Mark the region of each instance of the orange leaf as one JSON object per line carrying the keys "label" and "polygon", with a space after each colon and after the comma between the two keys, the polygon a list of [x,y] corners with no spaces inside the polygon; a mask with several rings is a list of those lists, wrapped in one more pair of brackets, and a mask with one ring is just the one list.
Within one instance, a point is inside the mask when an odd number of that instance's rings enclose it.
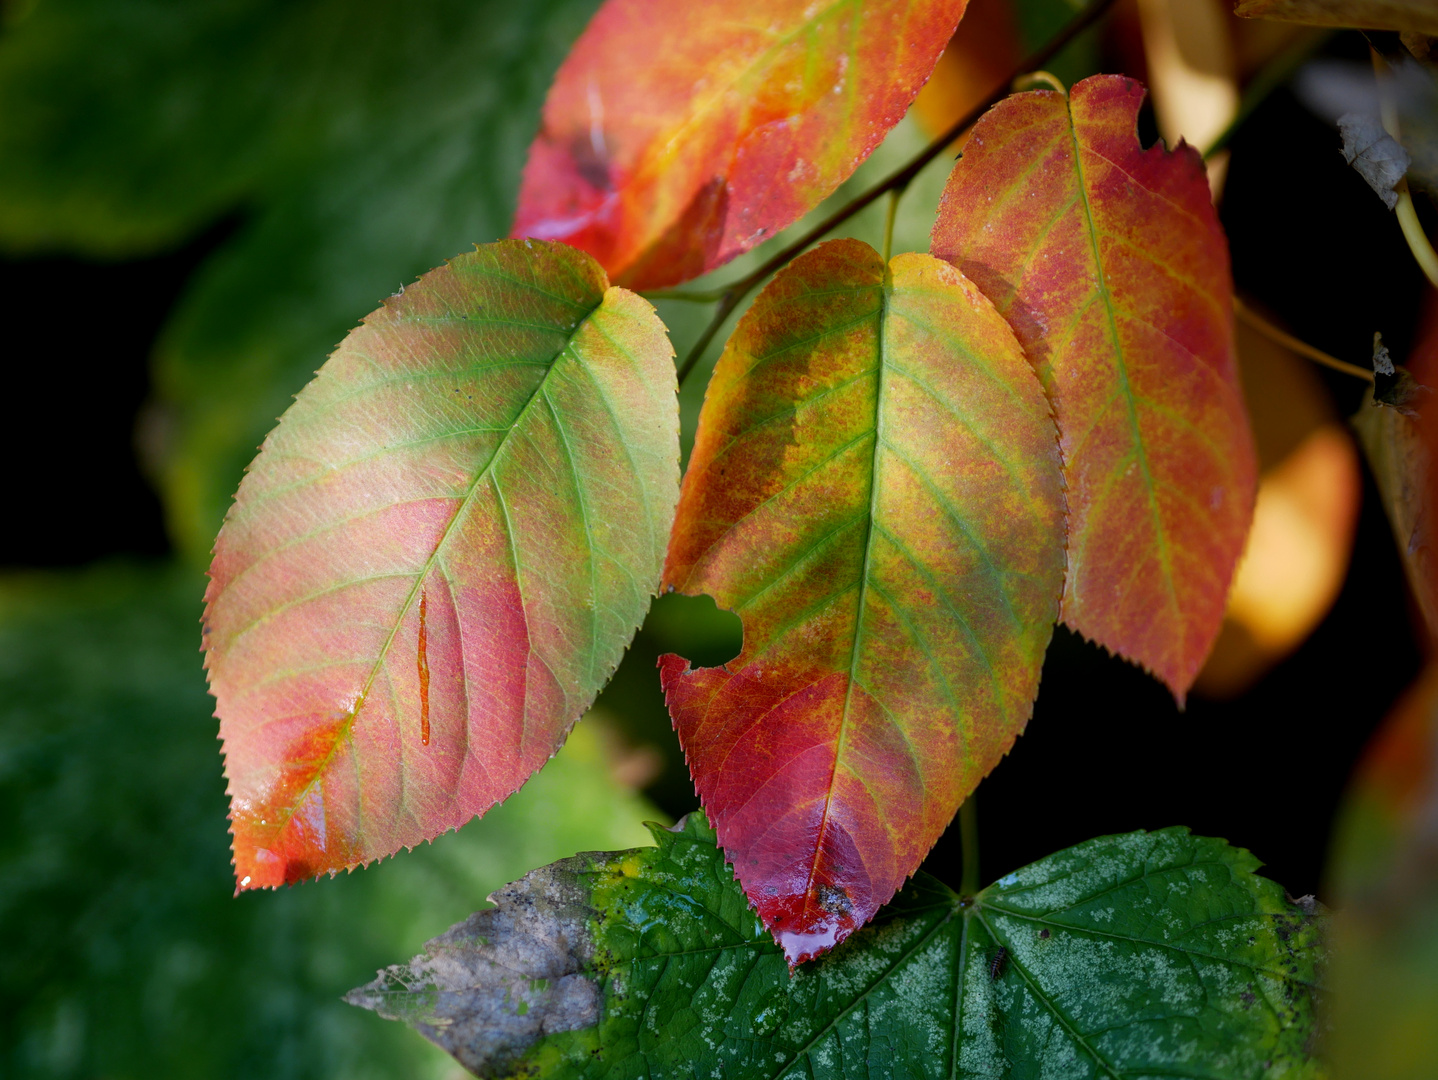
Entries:
{"label": "orange leaf", "polygon": [[926,255],[901,255],[888,264],[859,240],[834,240],[798,258],[776,277],[737,326],[710,382],[665,567],[665,583],[688,593],[708,593],[743,620],[743,652],[723,667],[694,670],[679,656],[660,659],[666,698],[705,808],[749,898],[794,964],[829,948],[867,921],[915,869],[970,791],[1007,751],[1028,720],[1057,606],[1063,570],[1063,508],[1055,430],[1041,389],[1012,332],[981,293],[950,266]]}
{"label": "orange leaf", "polygon": [[593,254],[616,281],[636,289],[675,284],[719,266],[795,221],[834,190],[898,123],[926,79],[964,11],[966,0],[703,0],[606,0],[563,64],[546,100],[541,129],[529,152],[513,234],[563,241]]}
{"label": "orange leaf", "polygon": [[1097,76],[1075,85],[1069,98],[1050,90],[1013,95],[981,119],[949,181],[933,233],[933,251],[961,268],[1010,320],[1052,399],[1060,431],[1069,506],[1069,563],[1061,617],[1075,630],[1156,673],[1181,702],[1218,634],[1229,585],[1251,521],[1256,485],[1255,455],[1236,370],[1227,244],[1210,200],[1202,162],[1193,148],[1140,147],[1135,128],[1143,87],[1124,76]]}

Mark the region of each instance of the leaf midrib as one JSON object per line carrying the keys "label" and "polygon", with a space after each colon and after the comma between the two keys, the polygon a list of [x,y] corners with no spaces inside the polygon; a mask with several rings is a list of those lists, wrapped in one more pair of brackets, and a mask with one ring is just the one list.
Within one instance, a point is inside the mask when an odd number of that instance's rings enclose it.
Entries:
{"label": "leaf midrib", "polygon": [[[1097,1067],[1103,1070],[1114,1080],[1121,1080],[1121,1071],[1093,1048],[1078,1029],[1073,1019],[1060,1009],[1040,987],[1037,981],[1008,949],[1008,965],[1019,973],[1034,995],[1044,1006],[1074,1042],[1087,1054]],[[968,915],[980,923],[993,941],[999,942],[1003,940],[992,928],[976,906]]]}
{"label": "leaf midrib", "polygon": [[547,370],[475,476],[446,525],[439,539],[416,574],[414,583],[395,617],[393,626],[372,666],[366,681],[342,725],[337,731],[326,754],[304,786],[282,810],[274,829],[276,834],[284,830],[330,767],[340,746],[349,741],[354,724],[365,703],[409,610],[447,543],[457,522],[467,513],[482,482],[491,472],[512,435],[519,428],[535,402],[542,397],[556,366],[565,353],[571,350],[575,339],[604,301],[602,293],[600,299],[581,316],[547,365]]}
{"label": "leaf midrib", "polygon": [[863,637],[864,617],[867,602],[879,493],[879,459],[884,447],[883,429],[886,351],[887,345],[886,325],[891,306],[893,282],[891,269],[887,261],[883,268],[879,307],[876,313],[876,345],[874,425],[874,443],[871,458],[868,516],[860,577],[860,586],[845,696],[823,810],[805,889],[805,906],[807,911],[824,843],[830,810],[833,804],[835,783],[845,745],[853,693],[855,687]]}
{"label": "leaf midrib", "polygon": [[[1146,498],[1155,529],[1159,559],[1163,570],[1162,576],[1172,610],[1179,610],[1167,537],[1157,503],[1152,473],[1138,420],[1135,396],[1130,385],[1124,352],[1119,336],[1116,314],[1098,241],[1098,232],[1081,159],[1082,150],[1078,139],[1071,99],[1065,95],[1064,101],[1073,152],[1074,167],[1098,279],[1098,292],[1102,299],[1113,342],[1115,365],[1133,434],[1136,456],[1143,480]],[[1180,618],[1180,636],[1183,640],[1182,653],[1187,656],[1187,643]]]}

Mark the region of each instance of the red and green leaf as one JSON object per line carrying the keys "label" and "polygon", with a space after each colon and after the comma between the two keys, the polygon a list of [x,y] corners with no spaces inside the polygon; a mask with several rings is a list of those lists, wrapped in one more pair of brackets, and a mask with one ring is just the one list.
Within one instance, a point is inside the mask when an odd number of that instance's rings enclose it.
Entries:
{"label": "red and green leaf", "polygon": [[614,0],[606,0],[563,64],[546,100],[541,129],[529,152],[513,234],[567,242],[593,254],[616,281],[638,289],[674,284],[719,266],[795,221],[835,189],[896,125],[931,72],[963,13],[967,0]]}
{"label": "red and green leaf", "polygon": [[699,793],[750,899],[794,964],[826,950],[868,920],[914,870],[977,782],[998,762],[1028,721],[1062,586],[1064,512],[1056,433],[1042,389],[1010,329],[982,294],[952,267],[927,255],[901,255],[887,268],[878,254],[858,241],[837,239],[797,259],[762,293],[736,330],[714,372],[681,495],[664,576],[665,584],[691,594],[707,593],[742,617],[744,650],[724,667],[694,670],[679,656],[661,658],[661,681]]}
{"label": "red and green leaf", "polygon": [[1135,128],[1143,87],[1124,76],[1097,76],[1075,85],[1070,96],[1044,90],[1011,96],[982,118],[951,176],[933,233],[933,253],[962,269],[1007,318],[1036,367],[1054,406],[1061,438],[1068,503],[1068,566],[1061,617],[1070,627],[1159,675],[1181,702],[1218,634],[1230,582],[1247,535],[1256,489],[1256,459],[1236,369],[1227,243],[1211,203],[1202,160],[1190,146],[1141,148]]}
{"label": "red and green leaf", "polygon": [[592,258],[562,245],[508,240],[457,258],[390,300],[348,336],[272,432],[243,482],[215,548],[205,623],[207,663],[224,745],[239,888],[276,885],[373,860],[458,826],[508,796],[549,758],[616,666],[655,592],[678,491],[678,423],[672,354],[665,330],[646,301],[609,283]]}

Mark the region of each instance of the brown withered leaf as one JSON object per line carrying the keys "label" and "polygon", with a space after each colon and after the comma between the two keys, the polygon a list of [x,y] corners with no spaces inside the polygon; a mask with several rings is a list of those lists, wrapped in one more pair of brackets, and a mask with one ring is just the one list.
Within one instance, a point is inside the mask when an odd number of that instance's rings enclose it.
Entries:
{"label": "brown withered leaf", "polygon": [[1322,26],[1345,27],[1438,33],[1438,6],[1430,0],[1237,0],[1234,14],[1246,18],[1260,18]]}

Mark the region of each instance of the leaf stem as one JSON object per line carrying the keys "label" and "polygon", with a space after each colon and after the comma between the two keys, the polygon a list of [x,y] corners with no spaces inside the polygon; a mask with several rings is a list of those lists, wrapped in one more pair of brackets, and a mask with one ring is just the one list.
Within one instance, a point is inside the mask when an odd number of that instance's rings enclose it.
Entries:
{"label": "leaf stem", "polygon": [[1438,255],[1424,231],[1418,218],[1405,176],[1394,188],[1399,198],[1395,210],[1401,228],[1415,259],[1433,286],[1438,289]]}
{"label": "leaf stem", "polygon": [[[1423,229],[1416,212],[1405,175],[1393,186],[1398,200],[1394,209],[1406,241],[1416,261],[1433,286],[1438,288],[1438,256]],[[1386,60],[1370,43],[1370,52],[1379,96],[1381,117],[1384,128],[1393,139],[1401,143],[1398,107],[1391,94],[1389,65]]]}
{"label": "leaf stem", "polygon": [[1285,332],[1254,311],[1234,295],[1233,302],[1236,317],[1267,338],[1321,365],[1371,383],[1375,381],[1374,372],[1338,359]]}
{"label": "leaf stem", "polygon": [[898,205],[904,189],[896,188],[889,192],[889,197],[883,238],[882,255],[883,261],[887,265],[891,257],[893,233]]}
{"label": "leaf stem", "polygon": [[961,870],[960,895],[966,898],[975,895],[979,888],[979,861],[976,792],[971,792],[959,809],[959,819],[962,866]]}
{"label": "leaf stem", "polygon": [[1060,80],[1050,72],[1042,70],[1038,70],[1023,74],[1015,79],[1012,84],[1012,92],[1021,92],[1041,86],[1045,86],[1056,91],[1067,98],[1068,90]]}
{"label": "leaf stem", "polygon": [[649,300],[670,300],[701,303],[707,303],[716,302],[723,299],[726,291],[725,286],[716,289],[706,290],[659,289],[641,291],[640,295]]}
{"label": "leaf stem", "polygon": [[944,152],[956,138],[975,123],[983,114],[1009,94],[1012,83],[1025,74],[1041,69],[1077,36],[1096,23],[1114,4],[1116,0],[1094,0],[1046,43],[1024,60],[982,101],[932,141],[910,161],[849,202],[782,249],[748,274],[725,287],[709,324],[689,351],[679,368],[678,381],[682,385],[723,323],[754,287],[785,265],[801,252],[889,192],[904,189],[934,159]]}

